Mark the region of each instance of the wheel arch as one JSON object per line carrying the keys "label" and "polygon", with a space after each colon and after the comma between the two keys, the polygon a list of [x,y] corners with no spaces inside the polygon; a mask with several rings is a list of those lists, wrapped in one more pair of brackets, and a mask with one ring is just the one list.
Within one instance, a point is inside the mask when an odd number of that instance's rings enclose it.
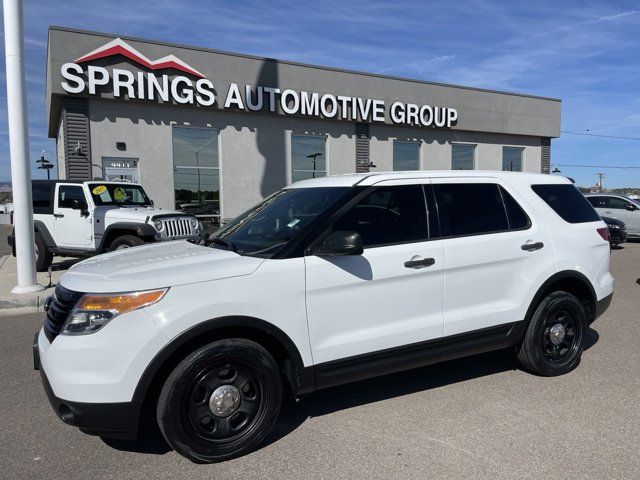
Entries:
{"label": "wheel arch", "polygon": [[106,228],[101,240],[98,250],[103,251],[109,248],[110,244],[118,237],[124,235],[133,235],[148,241],[154,239],[157,233],[154,227],[148,224],[123,222],[119,222],[110,225]]}
{"label": "wheel arch", "polygon": [[175,367],[184,357],[197,348],[213,341],[228,338],[242,338],[254,341],[269,351],[279,366],[286,383],[295,396],[315,390],[315,375],[312,367],[304,367],[301,355],[294,343],[282,330],[270,323],[257,318],[244,316],[226,316],[203,322],[187,330],[174,339],[159,352],[147,366],[134,392],[132,400],[144,409],[152,405],[167,377]]}
{"label": "wheel arch", "polygon": [[35,233],[37,233],[44,239],[45,245],[49,248],[57,246],[52,236],[44,222],[40,220],[34,220],[34,227]]}
{"label": "wheel arch", "polygon": [[541,300],[554,291],[565,291],[575,296],[583,305],[587,313],[588,322],[590,323],[595,319],[596,311],[597,296],[592,284],[586,276],[580,272],[573,270],[565,270],[554,274],[543,283],[537,291],[530,304],[525,317],[528,323]]}

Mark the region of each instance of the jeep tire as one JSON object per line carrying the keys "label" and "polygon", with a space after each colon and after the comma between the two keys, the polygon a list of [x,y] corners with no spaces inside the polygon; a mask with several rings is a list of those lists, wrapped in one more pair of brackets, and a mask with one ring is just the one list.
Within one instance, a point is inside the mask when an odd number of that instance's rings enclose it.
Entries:
{"label": "jeep tire", "polygon": [[278,367],[272,356],[260,345],[247,339],[235,339],[220,340],[198,348],[179,363],[168,377],[159,396],[157,407],[157,422],[166,440],[175,451],[196,463],[211,463],[225,460],[242,455],[254,449],[268,434],[278,417],[282,399],[282,382]]}
{"label": "jeep tire", "polygon": [[519,349],[517,357],[520,364],[523,368],[543,376],[555,376],[564,374],[569,372],[579,365],[584,346],[588,325],[585,308],[576,297],[567,292],[557,291],[550,294],[542,300],[536,308]]}
{"label": "jeep tire", "polygon": [[146,242],[140,238],[136,236],[132,235],[125,235],[117,237],[113,240],[109,246],[108,250],[113,251],[142,245]]}
{"label": "jeep tire", "polygon": [[52,263],[53,259],[53,253],[49,251],[41,235],[36,231],[34,237],[35,244],[36,266],[36,270],[39,272],[46,272]]}

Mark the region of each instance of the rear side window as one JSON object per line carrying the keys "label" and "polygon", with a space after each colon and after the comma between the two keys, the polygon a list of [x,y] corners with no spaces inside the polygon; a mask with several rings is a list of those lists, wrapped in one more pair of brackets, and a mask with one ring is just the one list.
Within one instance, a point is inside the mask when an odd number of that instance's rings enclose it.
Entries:
{"label": "rear side window", "polygon": [[509,226],[511,230],[516,230],[527,229],[531,224],[530,219],[514,198],[503,188],[499,186],[507,213],[509,222]]}
{"label": "rear side window", "polygon": [[533,191],[541,198],[564,220],[569,223],[582,223],[598,221],[600,218],[592,206],[578,190],[575,186],[564,184],[554,184],[552,185],[532,185]]}
{"label": "rear side window", "polygon": [[438,207],[442,237],[484,234],[509,230],[509,223],[498,184],[481,184],[469,183],[455,184],[437,184],[433,185]]}
{"label": "rear side window", "polygon": [[417,185],[380,187],[363,199],[337,220],[333,227],[333,231],[355,231],[360,233],[365,248],[386,245],[424,241],[428,239],[427,219],[424,194],[421,186]]}
{"label": "rear side window", "polygon": [[33,183],[32,188],[33,212],[37,214],[39,213],[43,214],[52,213],[52,207],[51,203],[52,199],[52,189],[55,184]]}

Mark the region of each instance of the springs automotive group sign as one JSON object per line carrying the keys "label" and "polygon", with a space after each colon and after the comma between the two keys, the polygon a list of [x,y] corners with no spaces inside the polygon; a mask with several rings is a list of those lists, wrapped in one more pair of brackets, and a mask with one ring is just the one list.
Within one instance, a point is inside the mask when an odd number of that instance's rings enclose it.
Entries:
{"label": "springs automotive group sign", "polygon": [[[155,60],[149,59],[119,37],[105,45],[80,57],[73,62],[63,64],[61,68],[61,87],[70,94],[100,95],[105,91],[111,90],[115,98],[120,98],[211,107],[217,104],[219,108],[254,112],[265,111],[272,112],[281,111],[285,114],[334,119],[386,123],[389,118],[392,123],[428,127],[449,128],[457,123],[458,113],[455,108],[407,103],[397,101],[388,105],[383,100],[256,85],[241,85],[232,82],[220,98],[212,81],[199,71],[172,54]],[[107,68],[90,63],[96,60],[113,56],[123,56],[146,69],[135,73],[121,68]],[[172,70],[178,74],[154,73],[160,71]]]}

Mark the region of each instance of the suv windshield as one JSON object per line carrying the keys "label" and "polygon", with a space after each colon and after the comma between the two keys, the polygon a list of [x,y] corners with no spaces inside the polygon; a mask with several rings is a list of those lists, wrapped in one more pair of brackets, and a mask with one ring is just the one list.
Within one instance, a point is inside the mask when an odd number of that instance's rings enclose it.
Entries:
{"label": "suv windshield", "polygon": [[281,190],[272,195],[256,206],[237,217],[230,223],[214,234],[212,238],[214,245],[221,245],[234,250],[238,253],[270,256],[274,254],[307,227],[321,214],[347,194],[352,189],[340,187],[319,187],[315,188],[297,188]]}
{"label": "suv windshield", "polygon": [[124,206],[128,205],[143,206],[150,206],[151,202],[142,187],[138,185],[105,183],[91,183],[89,187],[95,206],[104,206],[113,205]]}

